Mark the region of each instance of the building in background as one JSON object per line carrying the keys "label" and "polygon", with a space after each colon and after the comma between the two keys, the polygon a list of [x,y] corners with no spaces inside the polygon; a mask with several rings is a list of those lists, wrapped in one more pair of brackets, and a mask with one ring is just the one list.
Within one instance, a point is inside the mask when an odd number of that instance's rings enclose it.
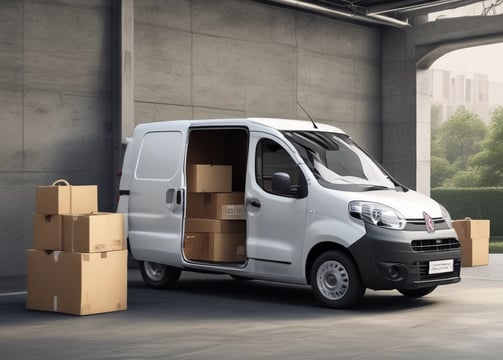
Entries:
{"label": "building in background", "polygon": [[475,73],[470,76],[463,74],[457,74],[450,71],[439,69],[432,69],[432,106],[437,106],[440,123],[446,121],[460,106],[464,106],[467,110],[478,115],[487,125],[491,118],[491,113],[499,106],[503,106],[503,83],[490,82],[488,76],[484,74]]}

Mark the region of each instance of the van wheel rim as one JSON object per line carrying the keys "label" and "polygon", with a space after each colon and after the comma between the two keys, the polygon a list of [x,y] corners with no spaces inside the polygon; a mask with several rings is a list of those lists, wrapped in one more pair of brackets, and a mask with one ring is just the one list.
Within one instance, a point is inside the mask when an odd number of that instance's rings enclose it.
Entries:
{"label": "van wheel rim", "polygon": [[162,280],[165,276],[165,266],[157,263],[149,262],[144,262],[145,273],[146,273],[149,278],[155,281],[158,281]]}
{"label": "van wheel rim", "polygon": [[324,297],[330,300],[339,300],[345,296],[349,288],[349,277],[346,268],[338,261],[331,260],[323,263],[318,269],[316,281],[317,281],[318,288]]}

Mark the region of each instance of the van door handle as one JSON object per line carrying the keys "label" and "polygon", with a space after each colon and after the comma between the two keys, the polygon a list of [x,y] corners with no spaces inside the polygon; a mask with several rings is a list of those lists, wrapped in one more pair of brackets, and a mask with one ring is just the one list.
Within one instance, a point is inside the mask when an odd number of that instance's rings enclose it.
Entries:
{"label": "van door handle", "polygon": [[166,204],[172,204],[173,202],[174,194],[175,190],[174,189],[170,189],[166,191]]}
{"label": "van door handle", "polygon": [[183,189],[182,191],[181,189],[176,192],[176,205],[180,205],[182,204],[183,194]]}
{"label": "van door handle", "polygon": [[259,200],[257,199],[247,199],[246,201],[247,205],[249,205],[253,207],[260,208],[261,206],[261,204]]}

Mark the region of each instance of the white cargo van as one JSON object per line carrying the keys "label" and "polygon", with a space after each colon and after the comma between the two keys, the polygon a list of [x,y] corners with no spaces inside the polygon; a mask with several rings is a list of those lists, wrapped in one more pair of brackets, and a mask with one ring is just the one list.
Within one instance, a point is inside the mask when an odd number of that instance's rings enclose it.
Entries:
{"label": "white cargo van", "polygon": [[258,279],[297,284],[310,284],[317,299],[325,306],[343,308],[353,306],[363,295],[366,288],[378,290],[396,289],[405,296],[418,297],[431,293],[438,285],[460,282],[460,245],[447,210],[434,201],[399,184],[379,164],[375,162],[340,129],[328,125],[292,120],[254,118],[245,119],[171,121],[137,125],[127,145],[120,184],[119,212],[125,213],[129,251],[133,258],[138,260],[144,281],[153,288],[169,288],[175,285],[182,270],[228,274],[237,279]]}

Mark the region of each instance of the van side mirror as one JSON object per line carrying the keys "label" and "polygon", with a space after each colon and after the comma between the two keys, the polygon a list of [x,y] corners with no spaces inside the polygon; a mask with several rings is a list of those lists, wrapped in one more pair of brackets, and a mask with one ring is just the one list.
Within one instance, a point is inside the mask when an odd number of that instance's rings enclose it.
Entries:
{"label": "van side mirror", "polygon": [[278,172],[273,174],[272,179],[272,191],[275,193],[282,195],[286,195],[291,196],[292,192],[291,179],[289,174],[285,172]]}

